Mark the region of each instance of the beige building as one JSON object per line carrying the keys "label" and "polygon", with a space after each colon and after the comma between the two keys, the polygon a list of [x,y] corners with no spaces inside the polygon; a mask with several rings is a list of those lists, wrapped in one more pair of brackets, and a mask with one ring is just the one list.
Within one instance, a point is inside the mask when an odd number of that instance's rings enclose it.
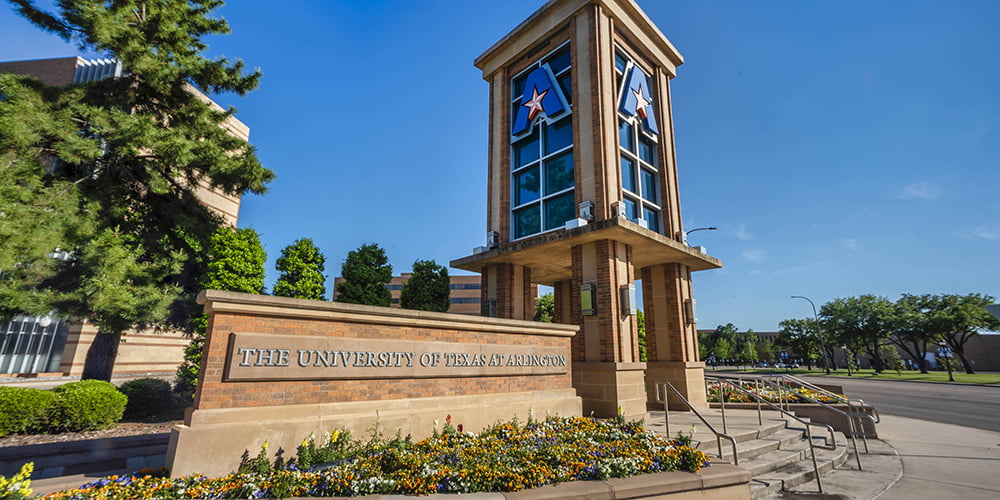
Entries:
{"label": "beige building", "polygon": [[[81,374],[88,349],[97,333],[96,328],[85,322],[62,321],[56,318],[23,316],[5,324],[0,323],[0,376],[47,374],[77,376]],[[174,373],[183,359],[183,350],[190,340],[184,334],[173,332],[132,331],[123,337],[114,368],[114,375],[154,373]],[[61,86],[122,76],[126,70],[119,61],[110,59],[90,60],[78,57],[61,58],[0,63],[0,73],[12,73],[33,76],[49,86]],[[211,189],[206,182],[195,192],[203,204],[211,208],[222,216],[225,224],[235,227],[238,221],[241,198]],[[244,140],[249,140],[249,127],[231,115],[222,125],[230,134]],[[221,111],[220,107],[194,88],[189,86],[188,90]]]}

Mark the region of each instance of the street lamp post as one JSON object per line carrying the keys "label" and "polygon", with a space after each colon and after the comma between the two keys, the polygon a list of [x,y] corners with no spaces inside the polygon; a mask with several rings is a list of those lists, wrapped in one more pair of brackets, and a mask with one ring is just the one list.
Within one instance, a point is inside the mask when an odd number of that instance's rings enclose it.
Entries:
{"label": "street lamp post", "polygon": [[715,227],[699,227],[701,228],[697,228],[687,231],[683,231],[681,232],[683,236],[683,242],[686,246],[688,244],[687,239],[687,235],[694,232],[698,231],[709,230],[717,230],[717,228]]}
{"label": "street lamp post", "polygon": [[951,350],[943,340],[939,344],[939,350],[938,348],[939,355],[944,361],[948,373],[950,383],[955,381],[953,375],[951,364],[951,359],[952,357]]}
{"label": "street lamp post", "polygon": [[822,334],[820,330],[820,324],[815,305],[812,300],[804,296],[791,296],[791,298],[800,298],[808,301],[812,307],[817,331],[817,335],[820,341],[824,362],[825,373],[829,376],[830,372],[829,361],[827,356],[827,352],[825,346],[825,342]]}

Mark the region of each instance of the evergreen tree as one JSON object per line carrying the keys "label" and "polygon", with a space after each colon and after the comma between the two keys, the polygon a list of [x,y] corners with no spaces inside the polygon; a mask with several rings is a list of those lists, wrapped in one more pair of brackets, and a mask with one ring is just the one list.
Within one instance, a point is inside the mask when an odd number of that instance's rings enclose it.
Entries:
{"label": "evergreen tree", "polygon": [[345,280],[337,285],[335,291],[335,300],[339,302],[381,306],[389,306],[391,302],[391,295],[386,286],[392,280],[392,267],[383,249],[376,244],[365,244],[349,253],[342,266],[341,277]]}
{"label": "evergreen tree", "polygon": [[410,309],[440,312],[447,312],[450,306],[450,280],[446,268],[431,260],[417,260],[413,265],[412,274],[403,286],[400,297],[400,307]]}
{"label": "evergreen tree", "polygon": [[[249,228],[239,229],[221,226],[211,238],[209,260],[206,273],[200,281],[204,289],[260,294],[264,293],[266,253],[255,230]],[[177,370],[175,390],[192,395],[198,380],[208,318],[206,313],[202,313],[194,322],[194,330],[192,340],[185,349],[184,361]]]}
{"label": "evergreen tree", "polygon": [[546,294],[536,298],[535,313],[533,319],[535,321],[552,323],[554,320],[554,294]]}
{"label": "evergreen tree", "polygon": [[273,289],[273,294],[277,296],[290,297],[315,300],[324,300],[326,292],[325,287],[325,258],[315,245],[311,239],[303,238],[284,248],[280,257],[276,263],[276,269],[281,273]]}
{"label": "evergreen tree", "polygon": [[[222,0],[124,0],[112,2],[60,0],[52,13],[38,9],[31,0],[8,0],[24,18],[89,52],[118,58],[128,72],[124,76],[52,89],[29,77],[0,75],[0,171],[17,181],[4,184],[4,217],[0,219],[0,235],[22,232],[14,241],[16,254],[2,241],[6,258],[27,269],[5,267],[0,295],[0,317],[19,312],[53,310],[63,315],[89,320],[100,332],[88,352],[83,377],[109,380],[121,334],[131,327],[186,326],[211,235],[221,223],[220,217],[201,204],[195,192],[203,184],[228,194],[263,193],[274,174],[261,166],[251,145],[225,132],[221,125],[233,112],[213,108],[198,92],[246,94],[257,86],[260,72],[246,73],[242,62],[205,58],[203,37],[229,32],[227,22],[210,14]],[[11,200],[43,201],[41,219],[29,209],[6,212]],[[56,247],[63,249],[64,260],[46,260]],[[46,228],[38,221],[59,220]]]}

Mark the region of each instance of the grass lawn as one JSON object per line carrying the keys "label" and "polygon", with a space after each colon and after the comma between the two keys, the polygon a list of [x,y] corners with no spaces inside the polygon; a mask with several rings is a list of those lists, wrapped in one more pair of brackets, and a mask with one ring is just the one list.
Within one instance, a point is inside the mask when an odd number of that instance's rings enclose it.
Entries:
{"label": "grass lawn", "polygon": [[[870,369],[852,370],[852,377],[859,378],[873,378],[889,380],[910,380],[948,382],[948,375],[947,371],[932,371],[924,375],[918,371],[902,371],[898,374],[894,371],[885,371],[881,374],[877,374]],[[985,373],[967,374],[963,371],[954,371],[953,376],[957,383],[973,383],[1000,386],[1000,373],[993,372]],[[810,370],[803,368],[789,370],[769,368],[751,368],[753,369],[735,370],[739,373],[766,374],[783,374],[788,373],[796,375],[825,376],[825,371],[821,368]],[[831,376],[847,377],[847,370],[831,370]],[[712,369],[706,367],[706,374],[710,374]],[[727,371],[734,369],[727,367]]]}

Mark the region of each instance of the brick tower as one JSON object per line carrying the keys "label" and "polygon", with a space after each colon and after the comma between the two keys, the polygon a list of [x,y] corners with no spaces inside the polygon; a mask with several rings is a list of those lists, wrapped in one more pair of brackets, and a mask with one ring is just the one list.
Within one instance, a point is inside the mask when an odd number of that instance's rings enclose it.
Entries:
{"label": "brick tower", "polygon": [[[654,381],[669,380],[696,405],[705,405],[703,363],[699,361],[690,272],[721,267],[721,262],[685,244],[680,211],[669,84],[684,59],[632,0],[551,0],[474,61],[490,85],[487,245],[450,264],[454,267],[482,273],[483,315],[530,320],[534,312],[532,283],[554,287],[556,322],[580,325],[581,329],[573,342],[573,379],[585,413],[606,416],[621,411],[628,417],[644,416]],[[647,337],[647,363],[639,360],[635,312],[637,279],[641,279]]]}

